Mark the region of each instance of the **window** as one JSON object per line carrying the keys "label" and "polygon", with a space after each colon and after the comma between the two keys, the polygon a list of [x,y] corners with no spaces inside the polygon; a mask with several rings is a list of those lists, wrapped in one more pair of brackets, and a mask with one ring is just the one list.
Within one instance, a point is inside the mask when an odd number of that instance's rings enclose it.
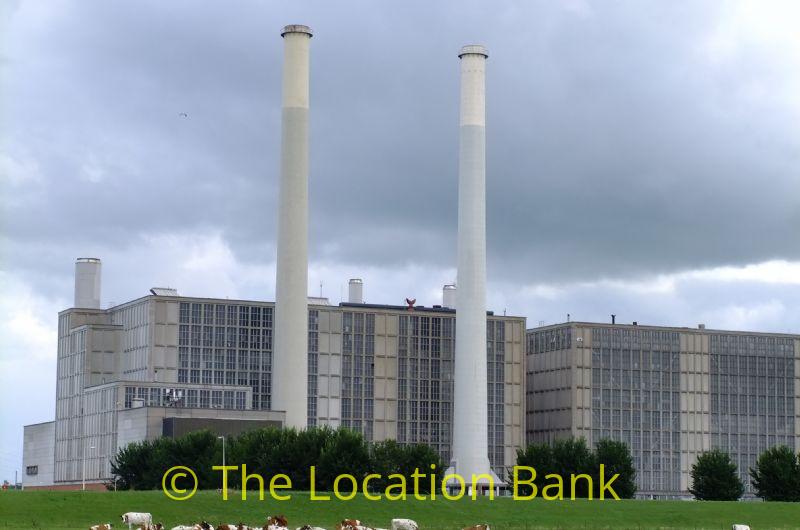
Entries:
{"label": "window", "polygon": [[38,465],[34,466],[27,466],[26,469],[26,475],[30,476],[37,475],[38,473]]}

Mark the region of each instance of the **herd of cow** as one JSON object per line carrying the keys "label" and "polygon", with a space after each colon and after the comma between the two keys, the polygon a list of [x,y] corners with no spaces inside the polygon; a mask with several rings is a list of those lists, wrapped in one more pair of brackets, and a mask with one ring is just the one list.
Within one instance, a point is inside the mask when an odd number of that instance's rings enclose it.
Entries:
{"label": "herd of cow", "polygon": [[[267,516],[266,524],[259,526],[251,526],[240,523],[236,524],[220,524],[215,527],[205,521],[196,524],[175,526],[170,530],[288,530],[288,520],[284,515]],[[122,515],[122,523],[127,525],[129,530],[165,530],[163,523],[153,523],[153,518],[150,513],[138,512],[129,512]],[[365,525],[358,519],[345,519],[335,525],[335,530],[386,530]],[[410,519],[392,519],[391,524],[391,530],[419,530],[418,524]],[[92,525],[89,530],[113,530],[111,523]],[[479,524],[461,530],[490,530],[489,525]],[[295,530],[325,530],[324,528],[305,525]]]}

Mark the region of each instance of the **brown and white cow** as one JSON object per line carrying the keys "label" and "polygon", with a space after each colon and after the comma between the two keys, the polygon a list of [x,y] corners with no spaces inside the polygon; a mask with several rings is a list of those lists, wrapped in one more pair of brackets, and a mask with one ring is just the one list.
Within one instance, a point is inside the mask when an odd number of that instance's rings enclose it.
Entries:
{"label": "brown and white cow", "polygon": [[356,530],[362,526],[362,522],[357,519],[345,519],[335,525],[335,530]]}

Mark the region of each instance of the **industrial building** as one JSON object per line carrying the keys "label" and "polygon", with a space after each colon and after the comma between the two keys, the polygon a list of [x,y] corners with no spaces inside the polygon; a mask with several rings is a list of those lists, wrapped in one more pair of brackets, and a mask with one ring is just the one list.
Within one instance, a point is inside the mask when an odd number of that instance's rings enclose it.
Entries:
{"label": "industrial building", "polygon": [[800,407],[800,335],[717,330],[650,326],[571,322],[527,330],[527,442],[541,442],[571,436],[583,436],[592,444],[604,437],[622,441],[631,448],[637,473],[639,496],[665,498],[689,496],[690,470],[699,453],[717,447],[730,453],[748,493],[752,491],[748,471],[762,451],[782,443],[800,452],[800,420],[795,413]]}
{"label": "industrial building", "polygon": [[800,336],[681,328],[572,322],[527,330],[524,317],[495,315],[486,308],[486,132],[485,81],[488,52],[480,45],[464,46],[459,54],[461,76],[457,285],[444,286],[441,305],[426,306],[364,303],[362,281],[351,279],[348,301],[336,305],[308,296],[309,57],[312,32],[307,26],[294,25],[283,28],[284,56],[275,302],[181,297],[176,290],[155,288],[148,295],[111,308],[101,309],[101,262],[93,258],[79,259],[75,266],[75,307],[59,312],[55,421],[24,427],[24,487],[99,487],[111,477],[110,460],[126,444],[206,428],[227,436],[257,427],[326,425],[354,429],[372,441],[431,444],[453,471],[468,479],[474,474],[504,479],[524,443],[583,435],[591,444],[604,437],[625,441],[632,448],[641,496],[678,497],[687,495],[690,468],[699,453],[717,446],[731,453],[749,489],[748,469],[762,450],[780,443],[799,449]]}
{"label": "industrial building", "polygon": [[226,435],[259,426],[280,425],[301,428],[311,425],[341,426],[362,432],[368,440],[396,439],[402,443],[426,443],[433,446],[454,471],[469,479],[473,474],[505,476],[525,438],[523,398],[525,318],[496,316],[486,310],[485,147],[485,47],[477,45],[463,47],[459,55],[461,76],[458,249],[458,286],[444,286],[442,305],[428,307],[363,304],[361,280],[351,280],[349,301],[336,306],[307,296],[308,248],[309,67],[312,32],[307,26],[290,25],[283,28],[282,112],[275,303],[180,297],[173,289],[151,289],[151,295],[107,309],[101,309],[101,263],[94,258],[78,259],[75,271],[75,306],[59,314],[56,414],[55,423],[26,427],[24,456],[27,472],[23,484],[43,485],[38,469],[51,473],[53,484],[99,483],[111,477],[110,460],[119,448],[133,441],[176,435],[205,426]]}
{"label": "industrial building", "polygon": [[[55,422],[25,427],[23,484],[27,487],[58,485],[79,487],[85,476],[88,485],[110,479],[110,461],[118,449],[131,442],[181,434],[204,427],[226,435],[257,427],[285,425],[285,412],[272,407],[274,303],[181,297],[172,289],[153,289],[150,295],[107,309],[72,308],[59,313],[58,368]],[[332,307],[325,299],[310,299],[308,310],[308,370],[305,374],[309,425],[342,426],[362,432],[368,440],[396,439],[402,443],[427,443],[434,447],[446,462],[450,461],[454,415],[455,310],[451,307],[393,306],[364,303],[361,297],[362,282],[352,280],[349,301]],[[487,314],[487,343],[489,460],[497,475],[504,476],[524,441],[524,350],[525,318]]]}

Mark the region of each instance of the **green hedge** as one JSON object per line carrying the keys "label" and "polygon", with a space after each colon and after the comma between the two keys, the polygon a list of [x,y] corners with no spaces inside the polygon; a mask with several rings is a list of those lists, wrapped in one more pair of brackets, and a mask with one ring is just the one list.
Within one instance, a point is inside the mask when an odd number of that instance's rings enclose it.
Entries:
{"label": "green hedge", "polygon": [[[607,483],[614,474],[620,475],[612,482],[613,489],[620,498],[633,498],[636,491],[635,477],[636,473],[630,451],[625,443],[601,438],[593,452],[588,446],[584,438],[567,438],[556,440],[550,444],[546,443],[531,444],[517,452],[517,465],[535,468],[536,474],[534,481],[538,495],[542,495],[543,489],[555,480],[545,478],[550,474],[559,475],[564,482],[564,495],[566,499],[573,496],[570,475],[585,474],[592,478],[592,497],[598,499],[601,485],[600,474],[600,465],[604,465],[604,476]],[[579,498],[589,497],[588,481],[580,480],[575,485],[574,497]],[[519,494],[523,496],[528,495],[532,492],[532,488],[521,483],[519,489]],[[520,473],[520,481],[529,479],[529,475]],[[513,475],[509,475],[508,482],[513,484]]]}
{"label": "green hedge", "polygon": [[[367,474],[374,473],[381,475],[382,479],[371,480],[369,484],[374,491],[382,491],[389,482],[388,475],[395,473],[403,475],[412,484],[411,474],[417,469],[424,474],[436,473],[439,482],[445,469],[437,453],[427,445],[401,445],[394,441],[387,441],[370,444],[359,433],[346,429],[321,427],[302,430],[271,428],[248,431],[238,436],[226,438],[226,466],[246,465],[247,475],[257,474],[263,477],[266,484],[275,474],[286,474],[291,480],[293,490],[310,490],[310,467],[315,465],[315,490],[331,492],[334,479],[341,474],[352,474],[360,483]],[[216,489],[222,487],[222,473],[211,468],[222,464],[222,443],[213,432],[202,430],[176,438],[163,437],[153,441],[135,442],[119,450],[112,460],[112,473],[118,489],[146,490],[160,488],[163,474],[173,466],[187,466],[197,474],[199,489]],[[238,488],[241,483],[241,472],[228,472],[228,488]],[[247,482],[248,489],[257,489],[260,485],[255,478]],[[193,487],[179,479],[176,487]],[[420,481],[421,492],[429,481]]]}

